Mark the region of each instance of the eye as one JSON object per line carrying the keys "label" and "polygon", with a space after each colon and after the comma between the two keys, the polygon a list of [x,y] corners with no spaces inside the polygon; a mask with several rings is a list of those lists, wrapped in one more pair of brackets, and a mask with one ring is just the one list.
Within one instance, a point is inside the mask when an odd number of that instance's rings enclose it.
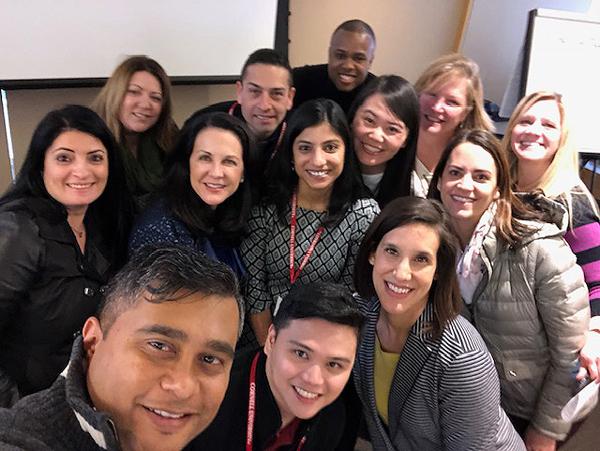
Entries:
{"label": "eye", "polygon": [[375,122],[374,118],[370,116],[365,116],[363,119],[364,122],[369,125],[373,125]]}
{"label": "eye", "polygon": [[556,124],[555,124],[551,122],[545,122],[547,123],[543,123],[543,125],[545,128],[553,130],[558,128],[557,127]]}
{"label": "eye", "polygon": [[346,53],[342,52],[336,52],[335,55],[336,58],[340,60],[342,60],[346,58]]}
{"label": "eye", "polygon": [[358,55],[354,57],[353,60],[358,63],[363,63],[368,59],[363,55]]}
{"label": "eye", "polygon": [[389,127],[388,130],[389,134],[398,134],[402,133],[403,130],[401,128],[392,126],[393,127]]}
{"label": "eye", "polygon": [[219,358],[218,357],[213,355],[208,354],[206,355],[202,355],[200,358],[202,363],[213,366],[214,365],[223,365],[224,362]]}
{"label": "eye", "polygon": [[162,352],[168,352],[172,351],[171,347],[167,344],[163,342],[154,340],[148,342],[148,345],[154,350]]}
{"label": "eye", "polygon": [[324,146],[324,150],[328,153],[334,153],[338,150],[339,146],[337,143],[329,143]]}
{"label": "eye", "polygon": [[141,93],[142,92],[138,89],[131,88],[127,90],[127,94],[134,95],[140,95]]}
{"label": "eye", "polygon": [[300,349],[296,349],[292,352],[299,358],[304,360],[308,359],[308,355],[306,352],[306,351]]}
{"label": "eye", "polygon": [[477,181],[479,181],[484,182],[489,180],[491,178],[486,174],[479,174],[475,177]]}
{"label": "eye", "polygon": [[158,96],[151,96],[151,99],[156,102],[158,103],[162,103],[162,97]]}
{"label": "eye", "polygon": [[429,263],[430,260],[429,259],[426,255],[418,255],[415,259],[416,262],[418,263],[425,264]]}
{"label": "eye", "polygon": [[237,161],[232,159],[227,159],[225,160],[224,160],[223,164],[227,166],[233,167],[237,167],[238,165]]}
{"label": "eye", "polygon": [[211,159],[210,155],[206,154],[202,154],[198,156],[198,161],[203,161],[208,162],[206,161],[211,161]]}
{"label": "eye", "polygon": [[271,93],[271,97],[275,99],[279,99],[283,97],[284,93],[279,91],[278,91]]}
{"label": "eye", "polygon": [[55,158],[56,160],[57,161],[63,163],[69,162],[71,159],[72,158],[68,155],[63,153],[64,154],[57,154]]}
{"label": "eye", "polygon": [[389,246],[384,248],[384,252],[389,255],[394,256],[398,255],[398,253],[396,249],[392,247]]}
{"label": "eye", "polygon": [[454,107],[458,107],[462,105],[456,100],[452,99],[448,99],[447,101],[446,99],[446,104],[449,106]]}
{"label": "eye", "polygon": [[456,177],[460,176],[460,171],[456,169],[450,168],[447,172],[449,176]]}
{"label": "eye", "polygon": [[298,150],[302,153],[307,153],[311,151],[311,146],[307,144],[299,144],[298,146]]}
{"label": "eye", "polygon": [[258,89],[254,88],[250,88],[249,90],[250,94],[255,95],[253,96],[257,96],[260,95],[261,91]]}
{"label": "eye", "polygon": [[95,154],[90,155],[90,161],[94,162],[95,163],[100,163],[104,161],[104,155],[103,155],[99,153],[95,153]]}
{"label": "eye", "polygon": [[327,364],[330,368],[335,369],[342,369],[344,368],[343,365],[336,361],[331,361]]}

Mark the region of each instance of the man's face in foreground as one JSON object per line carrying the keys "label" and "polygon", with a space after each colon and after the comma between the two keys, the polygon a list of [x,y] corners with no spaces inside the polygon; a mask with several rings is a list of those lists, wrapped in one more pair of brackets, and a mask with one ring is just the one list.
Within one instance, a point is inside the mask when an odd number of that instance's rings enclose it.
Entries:
{"label": "man's face in foreground", "polygon": [[83,328],[84,346],[88,363],[87,384],[92,402],[98,410],[108,413],[114,422],[120,443],[124,450],[179,450],[208,426],[214,418],[223,399],[228,383],[238,331],[239,315],[236,300],[232,297],[207,296],[196,292],[176,300],[157,304],[141,299],[131,308],[120,314],[106,332],[95,317],[89,318]]}

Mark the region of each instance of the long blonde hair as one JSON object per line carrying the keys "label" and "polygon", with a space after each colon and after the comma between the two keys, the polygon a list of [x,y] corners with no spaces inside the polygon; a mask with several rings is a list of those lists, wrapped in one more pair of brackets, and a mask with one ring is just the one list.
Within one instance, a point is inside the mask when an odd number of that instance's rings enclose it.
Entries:
{"label": "long blonde hair", "polygon": [[415,84],[416,91],[420,94],[424,91],[433,87],[442,85],[452,78],[458,77],[466,80],[467,90],[467,105],[469,111],[461,126],[466,129],[480,129],[493,132],[494,128],[491,120],[485,111],[484,107],[483,92],[483,85],[480,76],[479,66],[472,60],[458,53],[452,53],[440,57],[432,62],[421,75]]}
{"label": "long blonde hair", "polygon": [[540,101],[550,100],[556,102],[560,115],[561,134],[557,150],[550,164],[540,179],[532,189],[540,189],[546,196],[561,200],[566,204],[570,220],[572,216],[573,194],[586,196],[598,216],[597,206],[593,197],[579,177],[579,154],[573,143],[561,94],[545,91],[537,91],[526,96],[520,100],[510,118],[501,145],[509,161],[512,180],[517,182],[518,168],[518,159],[513,151],[511,138],[512,132],[522,115],[526,112],[536,103]]}
{"label": "long blonde hair", "polygon": [[156,123],[148,132],[152,133],[159,146],[165,151],[169,151],[174,143],[177,128],[172,118],[172,105],[170,89],[170,81],[164,69],[154,60],[145,56],[132,56],[123,61],[114,71],[93,102],[91,106],[104,120],[121,146],[125,146],[123,126],[119,119],[119,112],[131,78],[134,73],[142,71],[150,73],[159,81],[162,91],[162,103],[160,115]]}

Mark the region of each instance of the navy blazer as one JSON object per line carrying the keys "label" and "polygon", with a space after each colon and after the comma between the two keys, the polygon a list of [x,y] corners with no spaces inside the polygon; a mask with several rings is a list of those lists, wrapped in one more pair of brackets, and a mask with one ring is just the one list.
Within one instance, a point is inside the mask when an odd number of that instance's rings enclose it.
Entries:
{"label": "navy blazer", "polygon": [[426,326],[433,320],[433,306],[429,303],[420,317],[412,327],[398,362],[390,391],[388,409],[389,425],[385,425],[377,412],[374,383],[374,361],[376,329],[380,308],[378,298],[367,301],[359,299],[359,306],[368,319],[352,375],[362,404],[371,440],[375,450],[504,450],[508,451],[525,450],[524,444],[514,429],[500,405],[500,394],[499,381],[493,361],[482,339],[472,325],[460,315],[447,324],[440,338],[434,339]]}

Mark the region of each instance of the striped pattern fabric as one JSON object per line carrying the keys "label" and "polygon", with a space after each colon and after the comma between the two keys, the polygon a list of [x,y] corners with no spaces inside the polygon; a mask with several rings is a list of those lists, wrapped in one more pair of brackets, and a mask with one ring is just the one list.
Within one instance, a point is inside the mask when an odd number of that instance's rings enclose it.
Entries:
{"label": "striped pattern fabric", "polygon": [[576,256],[578,264],[583,270],[586,283],[588,287],[591,312],[592,316],[600,315],[600,223],[589,198],[579,190],[574,189],[571,194],[573,199],[572,206],[572,214],[570,227],[564,237],[567,242]]}
{"label": "striped pattern fabric", "polygon": [[379,315],[380,305],[378,300],[365,301],[359,299],[361,309],[368,317],[353,373],[355,385],[362,402],[370,437],[375,450],[511,450],[525,450],[523,443],[500,406],[500,391],[498,378],[492,359],[479,335],[466,319],[458,317],[450,322],[439,339],[435,340],[425,331],[433,316],[433,308],[430,303],[412,328],[397,365],[389,396],[389,427],[385,426],[378,415],[375,403],[374,380],[374,354],[377,322]]}

